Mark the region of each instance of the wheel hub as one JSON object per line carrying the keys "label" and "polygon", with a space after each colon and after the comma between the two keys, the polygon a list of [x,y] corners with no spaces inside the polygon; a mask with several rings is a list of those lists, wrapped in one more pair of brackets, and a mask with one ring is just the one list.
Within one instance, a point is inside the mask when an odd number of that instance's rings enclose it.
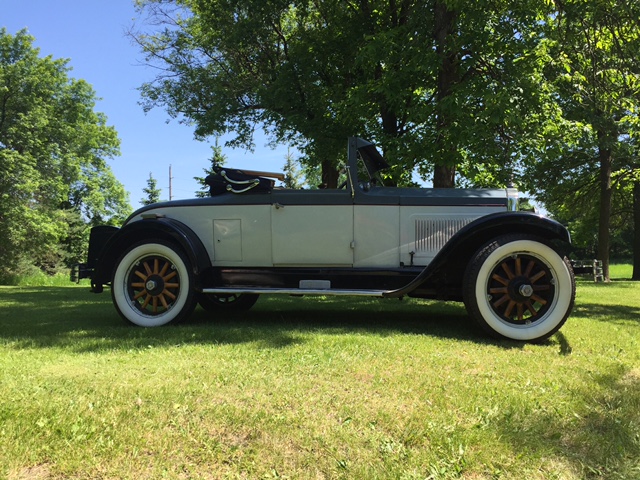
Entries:
{"label": "wheel hub", "polygon": [[523,284],[519,287],[518,291],[520,295],[527,298],[532,296],[534,291],[532,286],[528,284]]}
{"label": "wheel hub", "polygon": [[539,259],[528,255],[512,255],[502,260],[492,271],[488,286],[488,297],[492,308],[496,314],[509,323],[522,324],[528,324],[536,321],[543,316],[548,309],[555,293],[554,283],[552,275],[546,264]]}
{"label": "wheel hub", "polygon": [[170,309],[178,297],[180,288],[180,281],[174,265],[166,259],[161,257],[152,256],[139,260],[131,271],[128,282],[131,299],[135,307],[147,314],[158,315]]}
{"label": "wheel hub", "polygon": [[507,292],[510,298],[511,299],[517,302],[527,302],[534,293],[534,290],[528,278],[523,276],[519,276],[511,279],[508,279]]}
{"label": "wheel hub", "polygon": [[151,275],[147,280],[145,284],[145,288],[150,295],[155,296],[160,295],[164,291],[165,287],[165,283],[163,279],[158,275]]}

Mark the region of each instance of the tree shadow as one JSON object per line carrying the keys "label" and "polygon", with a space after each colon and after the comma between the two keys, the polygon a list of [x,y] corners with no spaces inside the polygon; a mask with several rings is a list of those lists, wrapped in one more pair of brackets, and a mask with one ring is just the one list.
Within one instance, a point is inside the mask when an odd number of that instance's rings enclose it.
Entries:
{"label": "tree shadow", "polygon": [[498,435],[512,445],[517,445],[517,455],[531,454],[545,458],[559,458],[571,465],[581,478],[639,478],[640,470],[640,417],[638,408],[640,397],[640,369],[631,369],[618,365],[608,372],[594,378],[592,374],[584,385],[571,393],[581,399],[580,405],[572,415],[563,415],[550,405],[541,416],[532,414],[517,419],[507,416],[497,422]]}
{"label": "tree shadow", "polygon": [[636,324],[640,323],[640,307],[624,305],[605,305],[601,304],[580,302],[575,308],[573,314],[576,316],[582,316],[597,319],[609,323],[623,323],[630,322]]}
{"label": "tree shadow", "polygon": [[122,321],[113,307],[109,293],[97,295],[78,287],[34,287],[30,288],[4,288],[0,293],[5,298],[0,300],[0,335],[11,348],[62,348],[80,352],[90,352],[112,350],[133,350],[164,345],[253,343],[259,348],[284,348],[303,342],[305,334],[317,332],[336,335],[355,333],[384,336],[400,334],[421,335],[499,346],[503,348],[522,348],[522,343],[490,338],[469,319],[462,304],[408,300],[374,299],[358,297],[316,297],[300,298],[277,296],[263,296],[252,310],[245,312],[207,312],[198,307],[189,320],[181,324],[159,328],[141,328],[129,325]]}

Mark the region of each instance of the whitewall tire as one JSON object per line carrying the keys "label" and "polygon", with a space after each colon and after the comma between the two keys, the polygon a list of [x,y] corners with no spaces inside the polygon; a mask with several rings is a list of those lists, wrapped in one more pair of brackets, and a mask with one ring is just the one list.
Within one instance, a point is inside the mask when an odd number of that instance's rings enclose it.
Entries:
{"label": "whitewall tire", "polygon": [[118,260],[112,280],[112,296],[115,307],[124,320],[136,325],[146,327],[155,327],[178,322],[191,315],[196,305],[196,293],[193,287],[194,277],[185,254],[173,244],[161,241],[146,241],[133,246]]}
{"label": "whitewall tire", "polygon": [[490,241],[476,253],[465,273],[463,292],[464,301],[469,314],[483,329],[496,336],[514,340],[535,342],[547,339],[561,328],[572,311],[575,297],[575,279],[568,261],[540,239],[524,235],[506,235]]}

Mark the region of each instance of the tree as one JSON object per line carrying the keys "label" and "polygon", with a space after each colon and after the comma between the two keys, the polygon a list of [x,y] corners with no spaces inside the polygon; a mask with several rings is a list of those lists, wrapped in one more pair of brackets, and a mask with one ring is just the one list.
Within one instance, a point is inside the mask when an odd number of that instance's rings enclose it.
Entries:
{"label": "tree", "polygon": [[345,136],[357,134],[377,142],[392,166],[390,183],[409,184],[414,167],[437,187],[506,185],[514,179],[539,198],[563,198],[551,190],[573,182],[546,183],[550,164],[568,173],[588,163],[599,168],[583,170],[577,177],[598,171],[598,248],[607,278],[614,185],[613,179],[624,166],[615,160],[638,128],[638,30],[640,5],[626,0],[564,0],[541,2],[530,0],[495,0],[489,3],[446,0],[279,1],[245,0],[141,0],[141,9],[149,13],[155,32],[135,35],[150,63],[156,63],[163,73],[142,88],[145,108],[166,107],[170,114],[195,124],[197,136],[236,132],[232,145],[252,147],[253,130],[262,124],[275,141],[295,144],[306,156],[300,160],[308,170],[321,166],[323,184],[335,188]]}
{"label": "tree", "polygon": [[[218,136],[233,130],[236,135],[229,145],[252,148],[254,126],[265,124],[277,139],[298,144],[311,157],[325,157],[323,172],[329,183],[337,183],[337,151],[343,149],[345,127],[326,115],[327,96],[337,86],[313,66],[322,43],[316,43],[316,52],[304,52],[315,33],[311,31],[297,43],[298,28],[309,21],[313,25],[323,21],[305,6],[261,2],[256,0],[247,2],[171,2],[142,2],[154,22],[159,22],[159,31],[150,36],[135,35],[150,60],[160,63],[168,72],[142,88],[145,109],[166,105],[170,116],[183,115],[186,121],[194,122],[196,137]],[[341,138],[336,140],[338,130]]]}
{"label": "tree", "polygon": [[222,153],[222,149],[216,138],[216,142],[212,149],[212,156],[210,159],[210,167],[203,169],[205,177],[194,177],[197,183],[201,185],[201,189],[195,192],[196,197],[202,198],[210,196],[210,188],[205,182],[206,176],[213,174],[215,167],[221,166],[225,164],[227,159],[225,155]]}
{"label": "tree", "polygon": [[[638,141],[640,137],[640,129],[638,129],[640,118],[639,116],[630,130],[630,134],[624,143],[628,148],[626,156],[615,158],[622,167],[617,170],[613,180],[616,187],[615,193],[621,192],[613,200],[614,207],[613,212],[614,218],[620,218],[619,222],[623,225],[623,234],[627,233],[624,238],[633,258],[633,265],[632,280],[640,281],[640,146]],[[617,210],[619,214],[615,215]]]}
{"label": "tree", "polygon": [[289,149],[285,158],[285,163],[283,167],[283,171],[285,175],[284,186],[291,189],[302,189],[302,172],[298,169],[296,165],[296,161],[293,156]]}
{"label": "tree", "polygon": [[[547,199],[555,196],[562,205],[572,205],[566,200],[581,197],[582,212],[597,213],[594,223],[598,226],[597,243],[597,257],[602,260],[605,279],[609,280],[610,241],[614,215],[613,200],[618,186],[613,179],[630,165],[624,159],[630,157],[630,140],[637,130],[640,101],[640,67],[636,59],[640,56],[640,4],[623,0],[567,0],[556,2],[557,13],[549,18],[547,34],[554,61],[549,66],[547,75],[556,93],[557,101],[563,112],[565,131],[574,133],[563,135],[562,143],[548,160],[533,166],[531,178],[548,178],[544,186],[530,185],[533,191],[538,191]],[[557,182],[548,177],[555,175]]]}
{"label": "tree", "polygon": [[[0,265],[6,274],[25,264],[43,266],[62,259],[63,253],[52,255],[70,236],[69,217],[82,218],[85,223],[117,222],[128,214],[130,209],[124,188],[114,177],[105,160],[119,154],[119,142],[115,129],[106,125],[106,116],[94,111],[96,96],[90,85],[84,81],[68,78],[68,61],[39,56],[39,50],[33,47],[34,39],[23,30],[13,36],[0,28]],[[86,236],[86,232],[79,235],[76,230],[74,238]]]}
{"label": "tree", "polygon": [[634,251],[633,270],[632,279],[640,282],[640,180],[635,180],[633,190],[633,210],[634,228],[633,247]]}
{"label": "tree", "polygon": [[359,134],[377,142],[393,167],[391,183],[409,183],[416,164],[425,176],[433,176],[436,186],[453,187],[456,165],[473,157],[473,163],[507,164],[508,170],[528,143],[519,137],[538,135],[533,126],[544,118],[540,108],[539,79],[543,63],[537,51],[541,38],[530,33],[545,10],[535,1],[496,0],[488,10],[486,5],[448,0],[417,0],[342,2],[327,0],[313,2],[293,1],[265,2],[261,0],[186,0],[182,1],[150,0],[138,2],[155,30],[149,34],[132,32],[150,62],[160,66],[162,74],[142,87],[145,108],[166,107],[170,115],[193,123],[198,137],[234,132],[233,146],[252,147],[253,130],[261,124],[276,141],[296,145],[305,155],[304,164],[321,166],[323,183],[335,188],[346,136]]}
{"label": "tree", "polygon": [[150,171],[149,176],[147,183],[147,187],[143,188],[143,192],[147,196],[143,198],[139,201],[143,205],[149,205],[160,202],[161,189],[157,188],[157,181]]}

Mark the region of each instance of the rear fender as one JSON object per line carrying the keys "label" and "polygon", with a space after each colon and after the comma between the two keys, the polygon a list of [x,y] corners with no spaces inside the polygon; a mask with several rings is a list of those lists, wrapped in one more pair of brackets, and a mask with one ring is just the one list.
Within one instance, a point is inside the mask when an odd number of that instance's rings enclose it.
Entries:
{"label": "rear fender", "polygon": [[417,277],[404,287],[385,293],[389,297],[399,297],[409,294],[419,287],[426,283],[433,284],[437,287],[461,287],[465,269],[475,252],[482,246],[494,238],[511,233],[520,233],[532,235],[550,243],[570,244],[570,234],[564,226],[556,221],[537,214],[526,212],[501,212],[482,217],[468,224],[453,235],[432,261]]}
{"label": "rear fender", "polygon": [[110,282],[118,258],[133,244],[146,240],[150,241],[163,239],[176,244],[186,253],[193,271],[197,278],[199,274],[211,266],[210,258],[202,242],[192,230],[181,222],[168,218],[156,218],[152,219],[145,219],[127,224],[111,236],[102,250],[97,260],[91,283],[93,291],[98,292],[102,291],[102,286]]}

